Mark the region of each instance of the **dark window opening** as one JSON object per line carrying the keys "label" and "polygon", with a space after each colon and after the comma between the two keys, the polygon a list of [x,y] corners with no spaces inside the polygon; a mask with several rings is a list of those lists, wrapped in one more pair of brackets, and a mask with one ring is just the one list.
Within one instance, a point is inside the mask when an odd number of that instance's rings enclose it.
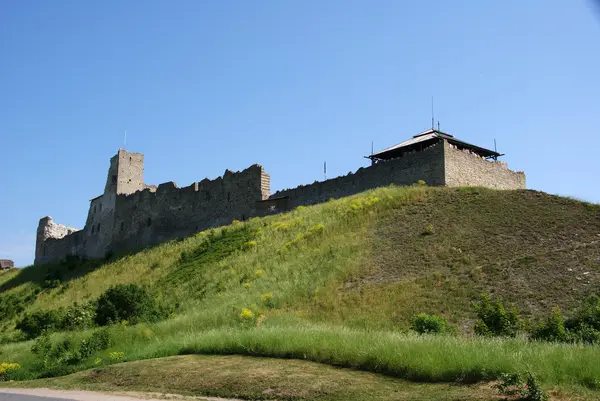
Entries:
{"label": "dark window opening", "polygon": [[152,223],[150,216],[147,220],[147,226],[150,227]]}
{"label": "dark window opening", "polygon": [[130,157],[129,159],[130,163],[132,161],[132,157]]}
{"label": "dark window opening", "polygon": [[117,175],[113,175],[112,178],[112,182],[113,184],[117,183]]}
{"label": "dark window opening", "polygon": [[92,224],[91,233],[94,234],[95,230],[95,226],[93,225]]}
{"label": "dark window opening", "polygon": [[124,229],[124,222],[121,222],[120,226],[120,230],[123,231]]}
{"label": "dark window opening", "polygon": [[99,234],[100,230],[100,226],[101,228],[100,223],[98,223],[97,226],[97,231]]}
{"label": "dark window opening", "polygon": [[102,210],[102,204],[99,204],[99,209],[98,209],[100,213]]}
{"label": "dark window opening", "polygon": [[96,211],[96,205],[94,205],[93,212],[95,215]]}
{"label": "dark window opening", "polygon": [[231,196],[231,195],[229,191],[227,194],[227,200],[229,203]]}

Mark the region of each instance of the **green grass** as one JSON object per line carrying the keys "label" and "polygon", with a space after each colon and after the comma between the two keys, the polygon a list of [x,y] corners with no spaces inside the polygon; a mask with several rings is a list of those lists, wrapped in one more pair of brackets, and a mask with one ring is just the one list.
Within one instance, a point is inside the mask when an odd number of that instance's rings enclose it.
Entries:
{"label": "green grass", "polygon": [[[599,348],[571,345],[533,343],[522,340],[496,340],[471,337],[474,318],[470,302],[483,291],[498,295],[516,304],[528,319],[536,321],[549,314],[556,304],[568,315],[587,296],[596,292],[600,283],[600,206],[532,191],[496,191],[478,188],[430,188],[418,186],[406,188],[389,187],[275,216],[234,224],[104,262],[70,263],[38,266],[0,275],[0,297],[37,294],[33,302],[25,304],[25,311],[64,307],[95,299],[113,284],[134,283],[150,286],[162,303],[181,306],[175,318],[149,326],[112,328],[117,341],[112,348],[72,369],[93,368],[96,357],[106,361],[109,351],[121,351],[131,360],[195,353],[208,354],[234,354],[302,359],[382,373],[414,381],[441,382],[493,380],[499,373],[530,370],[547,386],[593,386],[600,381]],[[442,314],[463,334],[456,337],[421,337],[406,333],[412,316],[420,312]],[[35,378],[40,370],[27,342],[0,345],[0,359],[23,364],[22,378]],[[17,316],[0,322],[0,331],[10,338]],[[250,309],[256,318],[250,324],[239,319],[242,308]],[[52,338],[81,337],[86,333],[56,333]],[[44,288],[48,278],[59,278],[58,288]],[[262,295],[272,293],[272,304],[263,303]]]}
{"label": "green grass", "polygon": [[305,361],[235,356],[204,356],[194,355],[164,358],[132,362],[94,369],[55,379],[47,379],[15,384],[19,386],[72,388],[99,391],[138,391],[189,396],[206,396],[233,397],[246,399],[287,400],[430,400],[450,399],[471,400],[485,400],[500,399],[489,384],[457,386],[450,384],[432,384],[416,383],[375,374],[348,369],[342,369]]}

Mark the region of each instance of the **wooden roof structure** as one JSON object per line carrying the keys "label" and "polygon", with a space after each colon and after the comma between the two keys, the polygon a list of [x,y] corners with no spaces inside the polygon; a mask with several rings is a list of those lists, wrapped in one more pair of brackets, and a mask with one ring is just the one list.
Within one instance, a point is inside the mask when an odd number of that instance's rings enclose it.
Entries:
{"label": "wooden roof structure", "polygon": [[431,129],[416,135],[412,138],[393,146],[367,156],[370,159],[374,162],[392,159],[400,157],[405,153],[422,150],[434,144],[444,140],[460,149],[466,149],[483,157],[487,158],[491,158],[495,160],[499,157],[503,155],[495,151],[471,144],[454,137],[454,136],[438,130]]}

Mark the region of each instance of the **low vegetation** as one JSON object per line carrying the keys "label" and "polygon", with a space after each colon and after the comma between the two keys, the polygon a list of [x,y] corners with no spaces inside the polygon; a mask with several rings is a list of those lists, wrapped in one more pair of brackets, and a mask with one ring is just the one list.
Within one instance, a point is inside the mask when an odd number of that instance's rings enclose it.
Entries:
{"label": "low vegetation", "polygon": [[337,368],[308,361],[253,357],[188,355],[137,361],[97,368],[56,379],[43,379],[24,384],[30,386],[72,388],[100,391],[138,391],[189,396],[210,396],[259,400],[312,400],[345,401],[382,400],[422,401],[429,399],[491,400],[506,398],[488,384],[458,386],[448,383],[418,383],[351,369]]}
{"label": "low vegetation", "polygon": [[533,395],[533,379],[539,388],[595,391],[600,381],[598,337],[600,319],[597,294],[600,287],[600,206],[530,191],[501,192],[477,188],[446,189],[419,185],[407,188],[384,188],[275,216],[239,222],[129,255],[115,255],[104,261],[76,261],[32,267],[0,276],[0,361],[20,364],[10,377],[28,379],[61,375],[86,369],[106,369],[114,363],[183,354],[236,354],[260,357],[295,358],[386,374],[415,382],[471,383],[498,380],[508,374],[521,378],[521,388]]}

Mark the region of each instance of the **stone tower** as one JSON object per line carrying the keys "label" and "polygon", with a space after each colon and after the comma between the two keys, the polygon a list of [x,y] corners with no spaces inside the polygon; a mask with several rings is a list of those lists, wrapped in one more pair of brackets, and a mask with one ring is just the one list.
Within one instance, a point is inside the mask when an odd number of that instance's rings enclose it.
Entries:
{"label": "stone tower", "polygon": [[140,190],[144,189],[143,170],[144,172],[144,155],[140,153],[131,153],[119,148],[116,155],[111,158],[109,171],[105,187],[104,194],[130,194]]}
{"label": "stone tower", "polygon": [[115,219],[116,199],[118,195],[129,195],[144,188],[143,176],[144,162],[144,154],[132,153],[119,149],[116,155],[111,158],[105,188],[103,194],[91,200],[89,212],[85,227],[86,251],[87,256],[96,258],[103,257],[111,249]]}

